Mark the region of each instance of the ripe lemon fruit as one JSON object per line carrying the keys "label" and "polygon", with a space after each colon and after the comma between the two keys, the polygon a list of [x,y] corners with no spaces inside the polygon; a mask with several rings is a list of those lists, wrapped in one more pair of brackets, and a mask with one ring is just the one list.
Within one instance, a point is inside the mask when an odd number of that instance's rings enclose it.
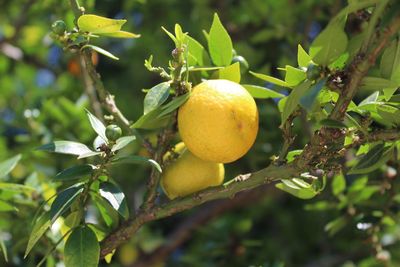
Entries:
{"label": "ripe lemon fruit", "polygon": [[199,84],[194,87],[188,100],[179,108],[178,115],[178,126],[180,135],[183,141],[191,152],[198,157],[204,160],[222,163],[226,163],[234,161],[246,154],[253,144],[257,135],[258,129],[258,112],[256,104],[253,98],[244,87],[239,84],[226,80],[208,80]]}
{"label": "ripe lemon fruit", "polygon": [[[175,146],[174,150],[179,156],[166,167],[161,178],[161,186],[168,198],[172,199],[188,195],[206,188],[219,185],[224,181],[224,165],[220,163],[216,163],[202,160],[194,155],[186,148],[184,143],[182,142]],[[164,160],[170,156],[170,153],[165,153]]]}

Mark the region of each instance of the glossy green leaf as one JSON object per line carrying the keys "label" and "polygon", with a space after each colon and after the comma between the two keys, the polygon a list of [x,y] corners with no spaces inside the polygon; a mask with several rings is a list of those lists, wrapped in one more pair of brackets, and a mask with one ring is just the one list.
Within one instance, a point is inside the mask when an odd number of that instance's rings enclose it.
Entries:
{"label": "glossy green leaf", "polygon": [[167,100],[170,93],[170,84],[167,82],[163,82],[151,88],[147,93],[144,99],[144,115],[160,106]]}
{"label": "glossy green leaf", "polygon": [[112,149],[110,150],[115,151],[119,150],[123,148],[129,144],[137,138],[134,136],[125,136],[118,139],[117,139],[115,144],[112,148]]}
{"label": "glossy green leaf", "polygon": [[326,82],[326,79],[321,79],[315,84],[310,87],[300,99],[299,101],[300,105],[308,111],[311,111],[312,107],[313,107],[318,95],[323,88]]}
{"label": "glossy green leaf", "polygon": [[237,62],[224,68],[219,70],[219,77],[220,79],[224,79],[232,81],[236,83],[240,83],[241,77],[240,69],[240,65],[239,62]]}
{"label": "glossy green leaf", "polygon": [[264,87],[253,85],[243,85],[244,88],[255,98],[263,99],[274,98],[281,98],[286,96],[270,89]]}
{"label": "glossy green leaf", "polygon": [[332,62],[337,59],[340,55],[346,51],[348,40],[347,36],[343,29],[343,27],[340,22],[335,22],[328,25],[316,38],[312,43],[310,48],[309,53],[315,63],[324,66],[328,66]]}
{"label": "glossy green leaf", "polygon": [[211,58],[215,65],[220,66],[227,66],[231,64],[232,58],[232,51],[233,47],[231,39],[228,33],[222,24],[217,14],[215,13],[211,28],[209,33],[208,46]]}
{"label": "glossy green leaf", "polygon": [[298,66],[306,68],[312,62],[312,58],[311,57],[303,48],[299,43],[298,45],[298,51],[297,56]]}
{"label": "glossy green leaf", "polygon": [[108,201],[111,205],[123,218],[127,219],[129,216],[129,212],[125,196],[121,189],[115,184],[108,182],[104,182],[100,184],[100,188],[99,191],[101,196]]}
{"label": "glossy green leaf", "polygon": [[257,73],[250,71],[251,74],[260,79],[276,85],[284,87],[290,87],[288,83],[279,79],[268,75]]}
{"label": "glossy green leaf", "polygon": [[101,33],[102,36],[110,37],[115,38],[124,38],[129,39],[134,38],[138,38],[142,35],[124,31],[118,31],[114,32],[106,33]]}
{"label": "glossy green leaf", "polygon": [[141,129],[155,129],[163,127],[168,123],[169,119],[169,117],[161,116],[160,115],[162,111],[161,107],[160,107],[153,110],[148,113],[143,115],[131,126],[132,128]]}
{"label": "glossy green leaf", "polygon": [[54,142],[47,144],[44,145],[38,148],[38,150],[42,150],[45,151],[58,153],[65,154],[77,155],[79,156],[83,154],[94,152],[85,145],[77,142],[69,141],[54,141]]}
{"label": "glossy green leaf", "polygon": [[306,79],[306,72],[297,68],[287,65],[285,68],[286,72],[285,78],[285,82],[290,86],[295,86]]}
{"label": "glossy green leaf", "polygon": [[162,170],[160,166],[157,162],[152,159],[147,158],[145,157],[134,155],[128,155],[130,156],[117,157],[112,160],[112,163],[113,165],[118,164],[150,164],[154,167],[155,167],[161,174]]}
{"label": "glossy green leaf", "polygon": [[19,154],[15,156],[4,161],[0,162],[0,178],[4,177],[10,173],[15,167],[21,158],[22,156]]}
{"label": "glossy green leaf", "polygon": [[188,60],[189,66],[200,65],[198,66],[203,66],[205,62],[204,58],[208,56],[204,47],[197,41],[193,38],[189,36],[187,36],[188,46],[188,51],[189,55]]}
{"label": "glossy green leaf", "polygon": [[46,212],[36,220],[30,235],[25,253],[24,258],[28,255],[34,246],[47,230],[50,227],[51,223],[50,216],[50,212]]}
{"label": "glossy green leaf", "polygon": [[122,25],[126,23],[126,20],[118,19],[112,19],[91,14],[86,14],[81,16],[80,16],[77,21],[78,26],[80,30],[80,31],[93,33],[95,34],[108,33],[117,32],[121,30]]}
{"label": "glossy green leaf", "polygon": [[282,114],[281,115],[281,124],[285,123],[287,119],[297,108],[303,95],[308,91],[311,85],[311,81],[306,81],[297,86],[292,90],[285,103]]}
{"label": "glossy green leaf", "polygon": [[318,193],[314,191],[312,187],[306,188],[302,188],[297,186],[296,184],[290,183],[287,180],[284,184],[284,182],[276,184],[275,187],[292,195],[298,198],[303,199],[310,199],[316,196],[317,194]]}
{"label": "glossy green leaf", "polygon": [[88,118],[93,130],[103,139],[103,141],[107,143],[108,141],[108,140],[105,133],[106,128],[105,126],[100,120],[87,110],[86,111]]}
{"label": "glossy green leaf", "polygon": [[344,191],[346,187],[346,181],[344,175],[340,173],[335,176],[332,181],[332,191],[333,195],[337,196],[338,195]]}
{"label": "glossy green leaf", "polygon": [[179,45],[178,41],[174,35],[165,28],[163,26],[161,27],[164,32],[174,41],[176,47],[180,46]]}
{"label": "glossy green leaf", "polygon": [[97,267],[98,265],[100,253],[100,248],[99,243],[95,234],[91,228],[87,226],[83,226],[75,229],[70,235],[65,243],[64,254],[65,267]]}
{"label": "glossy green leaf", "polygon": [[84,188],[83,184],[76,184],[66,189],[58,194],[51,206],[50,210],[50,214],[51,222],[54,223],[54,221],[66,211],[72,204],[77,197],[83,192]]}
{"label": "glossy green leaf", "polygon": [[393,146],[385,146],[385,144],[381,143],[380,143],[371,148],[369,152],[362,157],[355,166],[351,168],[348,174],[362,174],[371,172],[381,167],[383,163],[384,163],[389,159],[393,152]]}
{"label": "glossy green leaf", "polygon": [[56,180],[67,181],[69,181],[79,179],[85,176],[90,176],[93,172],[95,168],[95,166],[88,164],[84,164],[86,165],[79,165],[68,168],[58,173],[55,177]]}
{"label": "glossy green leaf", "polygon": [[119,60],[119,58],[115,56],[111,53],[104,49],[94,45],[86,44],[88,45],[85,45],[81,48],[82,50],[86,48],[89,48],[94,50],[99,53],[108,57],[115,60]]}

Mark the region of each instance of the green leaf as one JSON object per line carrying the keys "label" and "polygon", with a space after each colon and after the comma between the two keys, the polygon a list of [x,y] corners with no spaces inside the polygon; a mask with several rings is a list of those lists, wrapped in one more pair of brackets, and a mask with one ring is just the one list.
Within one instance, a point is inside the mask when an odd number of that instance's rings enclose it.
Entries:
{"label": "green leaf", "polygon": [[117,38],[138,38],[142,35],[124,31],[115,31],[117,32],[101,33],[100,34],[100,35],[108,37]]}
{"label": "green leaf", "polygon": [[76,184],[66,189],[57,195],[57,196],[51,206],[50,210],[50,214],[51,222],[54,223],[54,221],[66,211],[72,204],[77,197],[83,192],[84,188],[83,184],[79,183],[81,184]]}
{"label": "green leaf", "polygon": [[103,154],[105,152],[97,151],[90,151],[90,152],[79,155],[78,159],[86,158],[95,156]]}
{"label": "green leaf", "polygon": [[377,107],[377,112],[382,118],[384,120],[388,123],[396,126],[399,125],[400,125],[400,109],[389,105],[380,105],[378,106]]}
{"label": "green leaf", "polygon": [[75,229],[70,235],[65,243],[64,254],[65,267],[79,267],[77,266],[86,267],[97,267],[98,265],[100,253],[100,247],[96,236],[89,226],[83,226]]}
{"label": "green leaf", "polygon": [[78,155],[79,156],[87,153],[94,152],[85,145],[77,142],[69,141],[54,141],[56,142],[48,143],[36,149],[40,150],[64,154]]}
{"label": "green leaf", "polygon": [[81,177],[88,176],[92,174],[94,169],[95,169],[95,166],[88,164],[84,164],[86,165],[79,165],[68,168],[58,173],[55,177],[56,180],[67,181],[69,181],[81,178]]}
{"label": "green leaf", "polygon": [[342,229],[344,227],[347,225],[347,220],[345,216],[341,216],[332,221],[331,221],[327,224],[325,226],[324,230],[328,232],[330,236],[332,236]]}
{"label": "green leaf", "polygon": [[187,36],[188,46],[188,54],[189,52],[188,60],[189,66],[193,66],[196,65],[203,66],[205,62],[204,58],[208,56],[206,52],[204,47],[197,41],[193,38],[189,36]]}
{"label": "green leaf", "polygon": [[250,71],[251,74],[260,79],[279,86],[286,87],[290,87],[288,83],[286,82],[271,76],[258,73],[257,73]]}
{"label": "green leaf", "polygon": [[107,33],[111,33],[120,31],[121,27],[126,23],[126,20],[116,19],[112,19],[91,14],[87,14],[80,16],[77,21],[78,26],[80,31],[93,33],[96,34]]}
{"label": "green leaf", "polygon": [[[311,82],[307,80],[306,81],[295,87],[287,98],[286,102],[284,106],[283,111],[281,115],[281,123],[284,124],[289,116],[297,109],[298,105],[300,102],[300,100],[310,87],[311,86]],[[281,101],[285,99],[284,97]]]}
{"label": "green leaf", "polygon": [[311,110],[319,93],[323,88],[326,82],[326,79],[320,79],[316,84],[312,85],[310,89],[302,96],[301,97],[299,101],[300,105],[308,111],[312,111]]}
{"label": "green leaf", "polygon": [[24,258],[27,256],[34,246],[47,230],[50,226],[51,225],[50,216],[50,212],[47,212],[37,219],[33,227],[31,234],[30,233],[29,239],[25,253]]}
{"label": "green leaf", "polygon": [[119,150],[123,148],[136,139],[136,137],[134,136],[125,136],[116,140],[116,141],[115,145],[111,149],[113,152]]}
{"label": "green leaf", "polygon": [[175,36],[171,33],[165,28],[163,26],[161,27],[164,32],[174,41],[176,47],[180,46],[179,45],[178,41]]}
{"label": "green leaf", "polygon": [[99,191],[101,196],[108,201],[111,205],[120,215],[126,219],[129,217],[129,211],[127,205],[125,196],[121,189],[115,184],[109,182],[105,182],[100,184],[100,186]]}
{"label": "green leaf", "polygon": [[8,261],[8,259],[7,248],[2,237],[0,235],[0,249],[3,253],[4,258],[7,263]]}
{"label": "green leaf", "polygon": [[297,68],[295,68],[289,65],[286,65],[285,70],[286,70],[285,81],[289,86],[295,86],[306,79],[306,72]]}
{"label": "green leaf", "polygon": [[167,82],[163,82],[151,88],[147,93],[144,99],[144,114],[146,114],[151,111],[162,105],[167,99],[169,95],[170,91],[170,84]]}
{"label": "green leaf", "polygon": [[180,47],[185,43],[186,35],[188,34],[184,34],[180,25],[179,24],[175,24],[175,36],[177,40],[179,45],[178,47]]}
{"label": "green leaf", "polygon": [[112,163],[113,165],[118,164],[150,164],[154,167],[155,167],[161,174],[162,170],[160,166],[157,162],[152,159],[147,158],[145,157],[134,155],[129,155],[131,156],[126,156],[114,158],[112,161]]}
{"label": "green leaf", "polygon": [[384,163],[389,159],[393,152],[393,146],[385,146],[385,144],[381,143],[380,143],[371,148],[369,152],[362,157],[355,166],[351,168],[348,174],[362,174],[369,173],[381,167],[383,163]]}
{"label": "green leaf", "polygon": [[0,190],[15,192],[25,192],[29,193],[36,190],[35,188],[28,186],[20,184],[12,183],[4,183],[0,182]]}
{"label": "green leaf", "polygon": [[119,221],[119,213],[110,205],[108,201],[101,197],[97,194],[91,194],[92,199],[96,205],[99,211],[101,216],[108,227],[113,228],[118,225]]}
{"label": "green leaf", "polygon": [[400,65],[400,39],[396,40],[393,40],[390,44],[385,50],[382,56],[380,64],[380,72],[382,77],[386,79],[392,79],[395,74],[395,70],[399,71]]}
{"label": "green leaf", "polygon": [[154,129],[163,127],[168,123],[169,119],[169,117],[165,117],[159,116],[162,111],[160,107],[153,110],[148,113],[143,115],[131,126],[132,128],[141,129]]}
{"label": "green leaf", "polygon": [[316,196],[317,192],[310,186],[310,187],[303,188],[298,186],[298,184],[296,184],[288,180],[283,179],[281,183],[275,184],[275,187],[292,195],[298,198],[303,199],[310,199]]}
{"label": "green leaf", "polygon": [[255,98],[263,99],[274,98],[282,98],[286,96],[284,95],[267,88],[259,86],[253,85],[243,85],[244,88]]}
{"label": "green leaf", "polygon": [[172,112],[177,109],[186,102],[190,95],[190,93],[187,93],[185,94],[175,98],[171,101],[165,105],[161,107],[161,112],[158,116],[159,118],[164,116]]}
{"label": "green leaf", "polygon": [[231,64],[232,58],[232,51],[233,47],[231,39],[228,33],[222,24],[217,14],[215,13],[211,28],[209,33],[208,46],[211,58],[215,65],[220,66],[227,66]]}
{"label": "green leaf", "polygon": [[236,83],[240,83],[241,77],[240,70],[240,66],[239,62],[237,62],[224,68],[219,70],[219,77],[220,79],[224,79],[232,81]]}
{"label": "green leaf", "polygon": [[95,50],[95,51],[108,57],[115,60],[119,60],[119,58],[115,56],[111,53],[104,49],[94,45],[87,44],[85,45],[80,49],[82,50],[86,48],[89,48]]}
{"label": "green leaf", "polygon": [[346,33],[344,32],[342,24],[338,22],[335,22],[328,25],[316,38],[311,45],[309,53],[314,62],[320,65],[324,66],[328,66],[332,62],[337,59],[340,55],[346,51],[348,40]]}
{"label": "green leaf", "polygon": [[[0,212],[14,211],[18,211],[18,209],[13,205],[3,200],[0,200]],[[0,236],[1,238],[1,234]]]}
{"label": "green leaf", "polygon": [[4,177],[10,173],[15,167],[21,158],[22,157],[21,154],[19,154],[0,163],[0,178]]}
{"label": "green leaf", "polygon": [[298,49],[297,58],[298,64],[300,67],[304,67],[304,68],[308,67],[309,64],[312,63],[312,59],[310,55],[304,50],[300,44],[298,44]]}
{"label": "green leaf", "polygon": [[91,125],[94,131],[95,131],[107,144],[108,140],[105,133],[106,128],[102,122],[100,120],[87,110],[86,111],[87,115],[89,119]]}
{"label": "green leaf", "polygon": [[387,88],[397,88],[398,85],[395,83],[393,81],[377,77],[364,77],[361,83],[361,85],[360,89],[363,90],[367,90],[372,91],[381,90]]}
{"label": "green leaf", "polygon": [[346,182],[345,178],[342,173],[341,173],[337,175],[333,178],[332,185],[332,191],[333,195],[337,196],[345,190],[346,186]]}

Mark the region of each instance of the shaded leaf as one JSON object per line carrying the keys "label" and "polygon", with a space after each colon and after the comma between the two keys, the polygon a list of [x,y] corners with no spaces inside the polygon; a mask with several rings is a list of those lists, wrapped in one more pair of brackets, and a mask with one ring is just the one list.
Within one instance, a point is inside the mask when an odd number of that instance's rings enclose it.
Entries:
{"label": "shaded leaf", "polygon": [[119,221],[119,213],[110,205],[108,201],[101,197],[97,194],[91,194],[91,196],[95,204],[99,211],[101,216],[108,227],[112,228],[118,225]]}
{"label": "shaded leaf", "polygon": [[65,244],[64,253],[65,267],[76,267],[80,266],[89,267],[97,267],[99,259],[100,253],[100,247],[96,236],[89,226],[83,226],[75,229],[70,235],[68,239]]}
{"label": "shaded leaf", "polygon": [[347,220],[346,217],[342,216],[337,218],[332,221],[331,221],[327,224],[326,224],[324,229],[328,232],[330,236],[332,236],[342,229],[347,224]]}
{"label": "shaded leaf", "polygon": [[190,93],[187,93],[185,94],[175,98],[171,101],[165,105],[161,107],[161,112],[158,116],[159,118],[164,116],[172,112],[177,109],[186,102],[190,95]]}
{"label": "shaded leaf", "polygon": [[68,168],[58,173],[55,177],[56,180],[68,181],[78,179],[84,176],[92,175],[94,168],[95,170],[95,166],[88,164],[84,164],[86,165],[79,165]]}
{"label": "shaded leaf", "polygon": [[7,263],[8,261],[8,257],[7,248],[2,237],[0,235],[0,249],[3,253],[4,258]]}
{"label": "shaded leaf", "polygon": [[343,175],[343,174],[339,173],[341,174],[336,175],[333,179],[332,184],[332,193],[336,196],[343,192],[345,190],[346,186],[346,181]]}
{"label": "shaded leaf", "polygon": [[362,174],[371,172],[377,169],[382,166],[382,164],[386,162],[392,154],[393,150],[393,146],[385,146],[385,144],[381,143],[380,143],[371,148],[369,152],[362,157],[355,166],[354,165],[348,173],[349,174]]}
{"label": "shaded leaf", "polygon": [[312,85],[308,91],[300,98],[299,102],[302,107],[309,111],[311,111],[312,108],[319,93],[323,88],[326,82],[326,79],[320,79],[316,84]]}
{"label": "shaded leaf", "polygon": [[[0,212],[14,211],[18,211],[18,209],[13,205],[3,200],[0,200]],[[1,234],[0,236],[1,238]]]}
{"label": "shaded leaf", "polygon": [[50,215],[51,221],[52,223],[68,209],[72,204],[77,197],[83,192],[84,188],[83,184],[76,184],[72,186],[59,193],[52,204],[50,210]]}
{"label": "shaded leaf", "polygon": [[25,253],[24,258],[27,256],[34,246],[47,230],[50,226],[51,225],[50,216],[50,212],[47,212],[37,219],[33,227],[31,234],[30,233],[29,239]]}
{"label": "shaded leaf", "polygon": [[[281,124],[284,124],[289,116],[296,110],[302,97],[307,91],[310,87],[311,86],[311,82],[307,80],[306,81],[295,87],[287,98],[281,115]],[[281,101],[285,99],[284,97]]]}

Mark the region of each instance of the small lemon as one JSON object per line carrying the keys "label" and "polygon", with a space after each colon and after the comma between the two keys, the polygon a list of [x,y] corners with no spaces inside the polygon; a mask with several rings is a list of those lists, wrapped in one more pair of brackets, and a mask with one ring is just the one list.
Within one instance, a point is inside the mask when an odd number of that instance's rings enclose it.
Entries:
{"label": "small lemon", "polygon": [[187,102],[180,107],[178,113],[178,124],[179,132],[183,141],[192,153],[203,160],[226,163],[234,161],[246,154],[253,144],[257,135],[258,129],[258,112],[256,104],[254,100],[247,90],[239,84],[226,80],[208,80],[194,87]]}
{"label": "small lemon", "polygon": [[[205,161],[195,156],[186,148],[184,143],[182,142],[175,146],[174,151],[179,154],[178,158],[169,164],[165,169],[161,179],[161,185],[167,196],[171,199],[188,195],[206,188],[219,185],[224,181],[224,164]],[[165,154],[164,159],[169,158],[169,153]]]}

